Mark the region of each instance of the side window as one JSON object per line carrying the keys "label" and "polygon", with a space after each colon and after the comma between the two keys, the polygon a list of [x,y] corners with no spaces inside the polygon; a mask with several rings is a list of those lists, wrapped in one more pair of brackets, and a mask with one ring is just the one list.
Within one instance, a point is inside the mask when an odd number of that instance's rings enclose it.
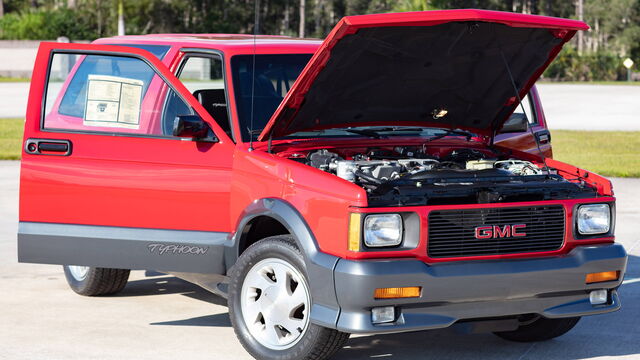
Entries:
{"label": "side window", "polygon": [[[63,53],[55,53],[51,62],[45,102],[43,128],[49,130],[61,130],[87,132],[125,133],[130,134],[163,136],[170,135],[162,125],[162,120],[169,112],[173,115],[192,114],[192,110],[175,92],[147,63],[140,59],[131,57],[104,55],[86,55]],[[175,99],[170,104],[165,104],[162,100],[169,96]]]}
{"label": "side window", "polygon": [[185,86],[225,132],[231,137],[231,125],[229,119],[223,72],[222,58],[216,55],[188,54],[180,67],[178,77]]}
{"label": "side window", "polygon": [[536,125],[538,122],[536,114],[534,105],[531,98],[528,93],[522,100],[522,104],[523,106],[521,107],[520,105],[515,109],[514,113],[517,113],[522,114],[522,108],[523,107],[528,120],[530,125]]}

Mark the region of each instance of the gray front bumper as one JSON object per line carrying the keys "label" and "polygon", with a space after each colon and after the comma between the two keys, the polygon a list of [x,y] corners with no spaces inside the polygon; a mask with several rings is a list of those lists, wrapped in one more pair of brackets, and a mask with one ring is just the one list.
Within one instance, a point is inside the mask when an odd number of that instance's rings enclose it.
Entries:
{"label": "gray front bumper", "polygon": [[[596,272],[618,270],[623,274],[626,268],[627,256],[623,246],[616,244],[605,245],[578,247],[565,256],[531,259],[456,262],[428,265],[421,261],[409,259],[350,261],[340,258],[334,270],[335,288],[340,311],[336,326],[339,330],[352,333],[383,333],[422,330],[447,327],[460,320],[474,319],[534,313],[551,318],[581,316],[615,311],[621,307],[616,290],[623,280],[585,285],[585,274]],[[373,296],[375,288],[422,286],[421,298],[386,300],[375,300]],[[375,326],[371,321],[371,307],[396,305],[397,320],[393,323]],[[588,291],[595,289],[612,289],[609,304],[591,306]]]}

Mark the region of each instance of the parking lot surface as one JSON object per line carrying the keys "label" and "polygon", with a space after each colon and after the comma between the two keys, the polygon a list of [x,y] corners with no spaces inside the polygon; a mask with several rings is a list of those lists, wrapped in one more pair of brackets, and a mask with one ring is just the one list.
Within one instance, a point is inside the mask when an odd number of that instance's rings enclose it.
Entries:
{"label": "parking lot surface", "polygon": [[[16,258],[16,242],[19,162],[0,162],[0,359],[227,359],[250,359],[234,336],[223,299],[184,281],[157,273],[134,271],[127,286],[118,296],[91,298],[78,296],[67,287],[61,266],[18,264]],[[620,291],[623,307],[620,312],[583,318],[575,329],[566,335],[548,342],[529,344],[509,343],[490,334],[464,335],[445,330],[377,336],[353,336],[335,359],[608,359],[640,359],[638,320],[640,316],[640,243],[636,225],[640,223],[640,179],[614,179],[614,187],[618,198],[616,230],[618,241],[624,244],[631,256],[625,282]]]}
{"label": "parking lot surface", "polygon": [[576,130],[609,130],[640,131],[640,86],[628,85],[610,85],[539,83],[537,85],[548,123],[549,129]]}

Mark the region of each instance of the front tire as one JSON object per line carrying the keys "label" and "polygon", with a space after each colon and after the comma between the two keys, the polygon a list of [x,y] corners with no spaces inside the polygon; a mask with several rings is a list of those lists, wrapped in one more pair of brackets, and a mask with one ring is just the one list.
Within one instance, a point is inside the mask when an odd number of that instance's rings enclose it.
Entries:
{"label": "front tire", "polygon": [[94,267],[70,265],[63,265],[64,271],[67,282],[71,289],[78,294],[85,296],[94,296],[115,294],[124,288],[129,278],[130,270],[124,269],[115,269]]}
{"label": "front tire", "polygon": [[291,236],[273,236],[262,240],[250,246],[240,257],[231,270],[228,301],[230,318],[235,332],[244,348],[256,359],[283,360],[319,360],[329,358],[343,346],[349,338],[349,334],[315,325],[308,320],[311,307],[311,298],[307,274],[302,255]]}
{"label": "front tire", "polygon": [[535,317],[530,319],[513,331],[495,332],[496,335],[504,339],[517,342],[536,342],[549,340],[563,335],[572,329],[577,324],[581,317],[562,318],[556,319],[551,319],[540,316]]}

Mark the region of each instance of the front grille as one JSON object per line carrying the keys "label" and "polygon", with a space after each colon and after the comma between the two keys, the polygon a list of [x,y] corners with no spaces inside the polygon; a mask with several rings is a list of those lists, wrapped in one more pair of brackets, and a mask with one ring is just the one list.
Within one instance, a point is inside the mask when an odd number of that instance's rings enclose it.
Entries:
{"label": "front grille", "polygon": [[[428,256],[434,258],[493,255],[551,251],[561,248],[564,240],[565,222],[564,208],[555,204],[554,206],[542,206],[474,209],[456,210],[438,210],[429,212],[428,245]],[[497,226],[504,230],[505,225],[510,225],[526,224],[526,229],[522,230],[527,236],[515,237],[496,237],[485,239],[476,239],[476,227],[490,227]],[[490,234],[493,230],[483,230],[482,235]]]}

